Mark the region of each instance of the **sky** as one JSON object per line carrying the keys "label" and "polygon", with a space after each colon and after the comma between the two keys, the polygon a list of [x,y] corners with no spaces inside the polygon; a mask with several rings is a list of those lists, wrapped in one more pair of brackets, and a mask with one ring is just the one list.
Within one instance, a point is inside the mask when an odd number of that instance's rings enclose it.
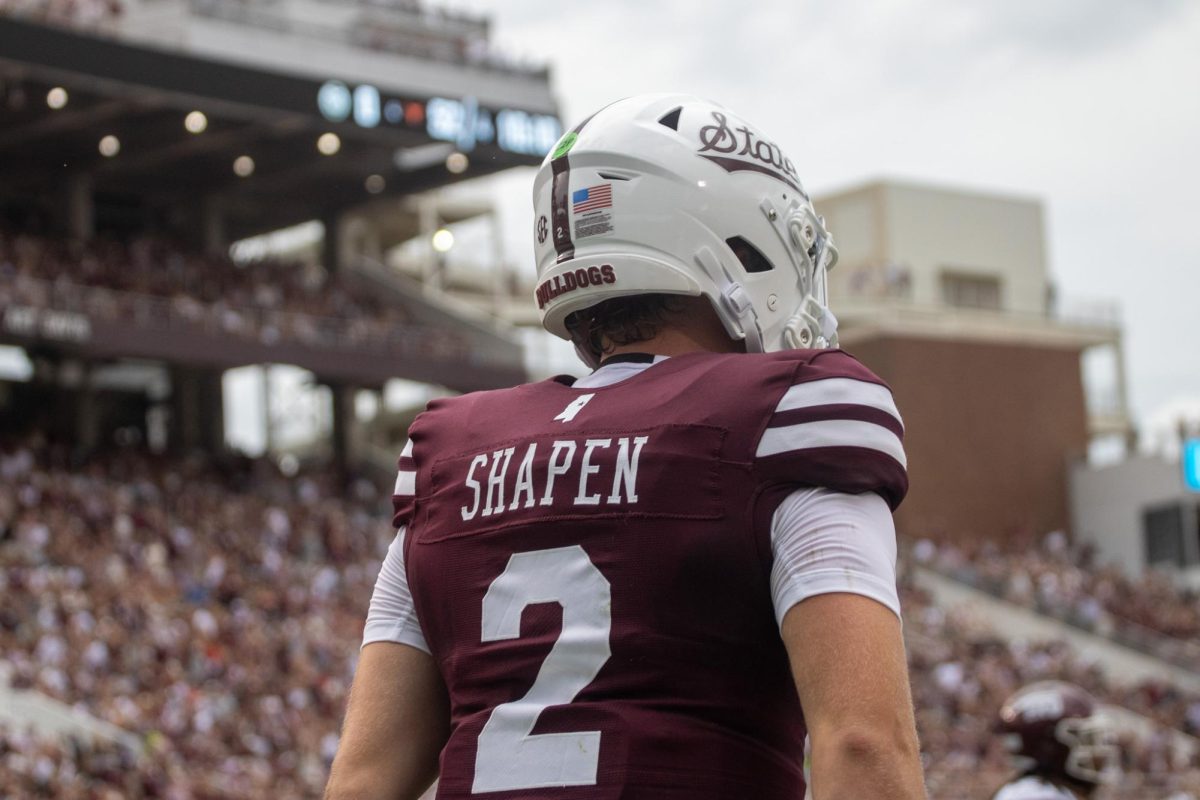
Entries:
{"label": "sky", "polygon": [[[781,144],[812,195],[879,178],[895,178],[1040,198],[1046,214],[1049,268],[1065,302],[1113,299],[1121,306],[1132,407],[1144,427],[1161,429],[1171,416],[1186,412],[1200,422],[1200,96],[1200,3],[1183,0],[941,0],[766,0],[713,4],[668,0],[570,4],[530,0],[471,0],[466,7],[493,17],[493,42],[502,52],[550,64],[554,89],[567,126],[616,98],[653,91],[681,91],[722,102]],[[532,269],[530,169],[498,178],[494,187],[510,259]]]}

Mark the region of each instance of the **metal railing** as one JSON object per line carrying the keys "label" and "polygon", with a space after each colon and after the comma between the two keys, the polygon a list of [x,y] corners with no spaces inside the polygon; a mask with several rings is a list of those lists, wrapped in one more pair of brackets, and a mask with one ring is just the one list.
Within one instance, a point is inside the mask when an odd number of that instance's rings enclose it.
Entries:
{"label": "metal railing", "polygon": [[839,316],[892,314],[905,318],[943,319],[948,316],[999,322],[1027,320],[1036,323],[1061,323],[1088,328],[1107,330],[1119,329],[1121,321],[1118,304],[1110,301],[1081,301],[1038,310],[1002,308],[984,308],[954,305],[947,303],[922,303],[903,296],[879,296],[868,294],[841,293],[832,296],[830,305]]}
{"label": "metal railing", "polygon": [[471,355],[469,341],[452,330],[438,329],[388,319],[367,317],[353,319],[300,312],[233,305],[224,302],[204,303],[183,294],[167,297],[79,284],[63,279],[49,281],[20,275],[0,279],[0,309],[19,307],[84,315],[89,321],[131,325],[146,333],[179,331],[201,336],[223,336],[239,338],[259,345],[296,344],[315,349],[373,349],[395,354],[464,361]]}
{"label": "metal railing", "polygon": [[540,78],[548,77],[548,66],[523,64],[488,51],[487,44],[489,23],[486,18],[438,8],[423,8],[417,3],[396,3],[327,1],[344,15],[347,8],[356,12],[347,26],[293,18],[278,2],[249,2],[245,0],[188,0],[189,11],[195,16],[221,20],[285,34],[343,43],[350,46]]}

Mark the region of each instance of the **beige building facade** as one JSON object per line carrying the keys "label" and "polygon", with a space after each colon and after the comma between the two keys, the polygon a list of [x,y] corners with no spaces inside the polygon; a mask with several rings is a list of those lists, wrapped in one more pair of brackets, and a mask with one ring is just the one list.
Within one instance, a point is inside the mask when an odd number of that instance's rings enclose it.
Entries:
{"label": "beige building facade", "polygon": [[[1119,322],[1113,309],[1082,315],[1066,312],[1054,288],[1047,268],[1044,213],[1039,200],[891,181],[880,181],[814,198],[839,247],[839,263],[830,276],[831,304],[839,318],[842,344],[891,384],[906,420],[906,448],[910,455],[911,493],[896,519],[902,534],[946,538],[998,537],[1071,528],[1068,465],[1087,459],[1090,444],[1102,437],[1130,438]],[[1102,397],[1089,397],[1081,362],[1085,352],[1108,351],[1113,369]]]}

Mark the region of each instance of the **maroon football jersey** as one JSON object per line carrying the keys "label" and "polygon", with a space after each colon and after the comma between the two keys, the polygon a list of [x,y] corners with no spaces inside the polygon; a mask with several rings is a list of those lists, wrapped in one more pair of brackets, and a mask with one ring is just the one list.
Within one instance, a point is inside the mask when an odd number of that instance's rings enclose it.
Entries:
{"label": "maroon football jersey", "polygon": [[449,689],[453,730],[441,758],[440,798],[564,798],[568,800],[752,798],[802,798],[804,722],[772,606],[770,524],[775,507],[795,488],[819,486],[850,493],[877,492],[894,508],[907,490],[900,422],[887,389],[870,371],[841,351],[792,351],[765,355],[698,353],[670,358],[617,385],[575,389],[567,378],[434,401],[411,427],[412,457],[401,459],[401,483],[413,491],[396,495],[396,525],[407,525],[407,574],[421,628]]}

